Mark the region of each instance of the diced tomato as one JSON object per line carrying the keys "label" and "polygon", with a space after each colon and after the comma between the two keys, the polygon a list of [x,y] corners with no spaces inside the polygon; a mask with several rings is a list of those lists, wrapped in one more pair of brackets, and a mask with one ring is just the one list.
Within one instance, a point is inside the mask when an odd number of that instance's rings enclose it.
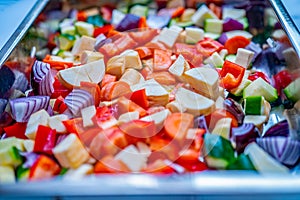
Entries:
{"label": "diced tomato", "polygon": [[61,114],[65,112],[68,108],[68,107],[64,102],[64,98],[61,96],[60,96],[56,98],[53,108],[53,111],[57,112]]}
{"label": "diced tomato", "polygon": [[166,85],[175,85],[176,81],[175,77],[170,73],[166,71],[163,71],[159,72],[155,72],[151,74],[148,77],[147,75],[147,79],[152,79],[152,78],[156,80],[159,84]]}
{"label": "diced tomato", "polygon": [[231,38],[230,38],[226,41],[224,47],[225,45],[225,47],[228,51],[229,54],[236,54],[238,49],[239,48],[243,48],[247,46],[250,42],[251,41],[243,36],[235,36]]}
{"label": "diced tomato", "polygon": [[125,123],[121,124],[119,127],[123,132],[134,137],[139,138],[148,138],[156,134],[156,127],[153,121],[147,122],[149,121],[136,120],[132,120],[132,121]]}
{"label": "diced tomato", "polygon": [[33,151],[36,152],[41,153],[45,153],[49,155],[53,155],[52,150],[55,146],[56,144],[56,130],[46,126],[40,125],[39,124],[37,131],[35,140],[34,147]]}
{"label": "diced tomato", "polygon": [[180,141],[184,141],[185,140],[188,129],[192,127],[193,125],[194,118],[193,115],[186,113],[173,113],[169,115],[165,121],[164,126],[165,129],[167,134],[172,138],[176,139]]}
{"label": "diced tomato", "polygon": [[224,109],[216,109],[214,112],[207,116],[206,115],[206,119],[208,126],[208,127],[211,132],[214,128],[216,124],[220,119],[225,118],[232,118],[231,127],[237,127],[238,125],[238,121],[235,116],[228,111]]}
{"label": "diced tomato", "polygon": [[122,161],[114,159],[115,158],[111,156],[107,156],[103,158],[95,164],[94,171],[96,173],[119,173],[130,172],[129,168],[125,165]]}
{"label": "diced tomato", "polygon": [[117,78],[116,76],[108,74],[105,74],[103,78],[101,83],[101,87],[103,87],[107,84],[112,82],[116,82]]}
{"label": "diced tomato", "polygon": [[203,55],[204,57],[208,57],[214,53],[214,52],[218,52],[223,49],[224,49],[224,46],[220,43],[219,42],[214,40],[210,38],[206,38],[200,41],[196,44],[197,51]]}
{"label": "diced tomato", "polygon": [[55,161],[48,157],[44,155],[40,155],[38,159],[34,162],[33,166],[30,168],[29,177],[30,180],[41,180],[50,178],[56,175],[60,172],[60,168],[58,164]]}
{"label": "diced tomato", "polygon": [[120,97],[118,100],[117,104],[118,106],[118,114],[120,115],[124,113],[129,112],[137,111],[139,112],[139,116],[142,117],[146,115],[147,114],[146,110],[142,108],[142,107],[130,100],[124,97]]}
{"label": "diced tomato", "polygon": [[149,107],[149,103],[147,99],[146,92],[145,88],[140,90],[134,91],[130,96],[130,100],[132,101],[143,108],[146,109]]}
{"label": "diced tomato", "polygon": [[232,89],[238,87],[242,81],[244,74],[246,69],[243,67],[227,60],[226,59],[221,70],[219,74],[221,79],[220,81],[220,85],[226,89]]}
{"label": "diced tomato", "polygon": [[172,55],[171,51],[167,51],[158,49],[155,49],[154,52],[154,61],[153,70],[156,71],[164,71],[168,69],[171,65],[172,64],[171,55]]}
{"label": "diced tomato", "polygon": [[104,26],[100,27],[96,27],[94,30],[93,36],[96,38],[98,35],[102,34],[107,35],[109,32],[110,31],[114,28],[113,27],[111,24],[105,24]]}
{"label": "diced tomato", "polygon": [[98,106],[100,102],[101,92],[99,85],[95,83],[87,82],[80,82],[80,89],[87,91],[91,94],[94,99],[94,105],[97,106]]}
{"label": "diced tomato", "polygon": [[18,123],[18,122],[10,126],[4,127],[4,131],[5,131],[7,137],[14,137],[22,139],[29,139],[25,136],[26,126],[27,128],[27,123]]}

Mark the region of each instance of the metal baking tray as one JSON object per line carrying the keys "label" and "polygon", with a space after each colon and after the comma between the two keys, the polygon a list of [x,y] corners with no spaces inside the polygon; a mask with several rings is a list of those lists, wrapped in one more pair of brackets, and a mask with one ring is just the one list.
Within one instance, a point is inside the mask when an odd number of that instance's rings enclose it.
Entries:
{"label": "metal baking tray", "polygon": [[[300,166],[297,166],[295,172],[289,175],[270,174],[266,175],[261,175],[256,173],[243,171],[213,171],[180,175],[165,176],[161,176],[145,174],[132,174],[112,175],[90,176],[80,180],[73,180],[55,179],[42,182],[35,182],[0,185],[0,200],[5,199],[80,199],[97,199],[101,198],[112,199],[176,199],[229,199],[233,200],[238,199],[300,199]],[[300,33],[284,5],[282,0],[270,0],[271,3],[280,21],[298,54],[300,56]],[[24,34],[34,19],[46,3],[46,1],[36,1],[41,3],[35,10],[36,12],[32,13],[23,26],[17,26],[21,29],[19,34]],[[18,36],[18,41],[14,40],[7,44],[6,49],[12,50],[22,36]],[[6,58],[2,58],[2,48],[1,51],[1,64]]]}
{"label": "metal baking tray", "polygon": [[270,2],[280,21],[288,36],[298,55],[300,55],[300,14],[298,8],[299,1],[297,0],[270,0]]}
{"label": "metal baking tray", "polygon": [[0,67],[9,56],[15,47],[23,37],[26,33],[28,29],[31,25],[38,15],[47,4],[48,0],[9,0],[3,1],[0,1],[0,19],[1,17],[0,24],[1,29],[0,46]]}

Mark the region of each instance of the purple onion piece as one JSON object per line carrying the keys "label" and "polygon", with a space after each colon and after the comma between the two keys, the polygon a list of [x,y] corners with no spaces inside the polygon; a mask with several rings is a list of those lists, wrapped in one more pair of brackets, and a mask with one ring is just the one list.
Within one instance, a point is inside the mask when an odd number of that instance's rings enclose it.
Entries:
{"label": "purple onion piece", "polygon": [[50,68],[50,64],[39,61],[35,61],[32,68],[33,78],[33,86],[37,94],[42,95],[51,96],[51,95],[54,91],[53,82],[54,84],[54,77]]}
{"label": "purple onion piece", "polygon": [[232,140],[236,143],[236,149],[238,153],[242,153],[247,145],[252,142],[256,140],[256,138],[259,138],[259,132],[255,125],[251,123],[245,123],[238,127],[233,127],[231,132],[232,136],[231,135]]}
{"label": "purple onion piece", "polygon": [[236,30],[242,30],[244,29],[243,24],[236,20],[231,18],[226,18],[223,23],[223,32],[226,32]]}
{"label": "purple onion piece", "polygon": [[81,109],[82,109],[89,106],[94,105],[94,100],[91,94],[88,92],[84,90],[78,89],[73,89],[71,93],[65,98],[65,102],[68,107],[73,115],[75,116],[79,116],[80,114]]}
{"label": "purple onion piece", "polygon": [[255,59],[256,61],[257,56],[262,52],[262,48],[258,45],[260,44],[257,44],[251,41],[250,44],[245,47],[245,49],[249,50],[254,52],[254,57],[253,55],[252,63]]}
{"label": "purple onion piece", "polygon": [[24,73],[21,72],[17,70],[13,70],[14,74],[16,79],[12,87],[14,89],[19,90],[24,93],[28,88],[29,84],[27,79]]}
{"label": "purple onion piece", "polygon": [[31,96],[29,97],[25,97],[21,98],[13,99],[9,101],[10,104],[12,117],[18,122],[27,122],[32,114],[42,109],[46,109],[45,110],[48,108],[49,104],[50,97],[48,96]]}
{"label": "purple onion piece", "polygon": [[21,156],[23,156],[25,159],[26,160],[23,165],[24,168],[31,168],[35,162],[39,157],[40,155],[37,154],[32,152],[20,152]]}
{"label": "purple onion piece", "polygon": [[6,106],[8,102],[6,99],[4,99],[0,98],[0,115],[4,113],[3,112],[5,111]]}
{"label": "purple onion piece", "polygon": [[239,125],[243,124],[244,119],[245,115],[241,105],[232,99],[230,98],[228,98],[224,100],[224,103],[225,109],[235,116],[237,120]]}
{"label": "purple onion piece", "polygon": [[166,27],[169,23],[169,22],[171,19],[171,17],[169,16],[161,16],[153,15],[149,15],[147,19],[147,23],[150,28],[159,29]]}
{"label": "purple onion piece", "polygon": [[206,121],[205,116],[202,115],[197,117],[194,119],[194,127],[196,128],[205,129],[207,133],[208,131],[208,129]]}
{"label": "purple onion piece", "polygon": [[140,19],[141,18],[137,16],[132,14],[126,14],[126,15],[122,20],[116,27],[116,30],[119,31],[126,31],[138,28],[139,23]]}
{"label": "purple onion piece", "polygon": [[282,120],[284,121],[281,121],[276,124],[275,124],[268,129],[263,136],[264,137],[272,137],[279,136],[288,137],[289,135],[289,126],[287,120]]}
{"label": "purple onion piece", "polygon": [[291,138],[279,136],[275,136],[277,137],[257,138],[256,140],[257,144],[273,157],[280,162],[284,164],[292,166],[293,165],[299,160],[300,156],[300,142],[296,140],[292,140]]}
{"label": "purple onion piece", "polygon": [[224,45],[226,42],[228,38],[226,34],[227,33],[222,33],[220,37],[218,39],[219,42]]}
{"label": "purple onion piece", "polygon": [[12,70],[8,67],[4,65],[2,66],[0,66],[0,98],[8,98],[10,95],[12,87],[15,81],[15,76]]}

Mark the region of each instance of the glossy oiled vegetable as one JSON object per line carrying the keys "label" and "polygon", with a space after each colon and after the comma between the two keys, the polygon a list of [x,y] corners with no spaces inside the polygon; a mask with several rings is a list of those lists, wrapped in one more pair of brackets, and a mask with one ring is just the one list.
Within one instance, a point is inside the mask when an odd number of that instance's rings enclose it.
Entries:
{"label": "glossy oiled vegetable", "polygon": [[[299,142],[296,137],[291,137],[290,132],[295,133],[297,118],[289,116],[289,121],[281,120],[284,116],[274,113],[278,106],[295,107],[287,113],[299,115],[297,71],[289,66],[285,69],[285,58],[292,54],[290,48],[281,55],[274,48],[276,42],[284,43],[282,39],[274,37],[266,40],[269,36],[266,31],[262,42],[260,33],[266,30],[277,30],[268,23],[274,18],[263,20],[267,24],[256,23],[246,16],[253,16],[255,2],[246,2],[248,8],[221,6],[211,4],[174,6],[170,1],[160,8],[155,0],[151,5],[148,1],[143,4],[119,4],[112,7],[105,5],[65,13],[65,19],[57,19],[42,17],[45,21],[36,22],[38,33],[48,42],[46,46],[38,48],[37,59],[29,59],[25,70],[18,62],[11,61],[1,68],[0,105],[1,122],[0,159],[0,169],[8,174],[4,177],[0,176],[0,180],[38,180],[61,176],[67,178],[81,178],[85,175],[111,173],[151,173],[178,174],[208,170],[255,170],[259,173],[273,172],[286,173],[299,162]],[[52,20],[56,21],[57,27],[47,28]],[[280,48],[284,50],[290,46],[285,42]],[[262,17],[259,9],[257,18]]]}

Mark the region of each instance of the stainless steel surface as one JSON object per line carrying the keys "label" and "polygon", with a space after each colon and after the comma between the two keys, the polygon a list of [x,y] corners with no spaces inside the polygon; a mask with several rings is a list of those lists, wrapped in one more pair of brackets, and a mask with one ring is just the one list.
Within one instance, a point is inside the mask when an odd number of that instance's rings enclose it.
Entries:
{"label": "stainless steel surface", "polygon": [[7,0],[5,1],[0,1],[0,19],[1,17],[0,24],[1,29],[0,46],[0,66],[2,65],[11,53],[12,51],[22,38],[38,15],[42,10],[46,4],[47,4],[48,0]]}
{"label": "stainless steel surface", "polygon": [[299,56],[300,54],[300,31],[297,27],[297,26],[296,22],[299,23],[298,21],[299,19],[296,21],[297,17],[300,17],[294,14],[299,12],[299,0],[269,0],[275,11],[282,25],[290,39],[290,40]]}
{"label": "stainless steel surface", "polygon": [[25,183],[21,183],[10,185],[2,185],[0,189],[1,198],[15,197],[55,197],[59,196],[66,197],[75,197],[86,196],[84,197],[102,196],[119,199],[121,195],[125,199],[134,196],[139,196],[143,195],[152,196],[167,196],[204,197],[207,199],[212,199],[216,197],[222,197],[226,199],[226,197],[253,197],[257,198],[268,197],[264,199],[281,199],[279,198],[293,199],[300,198],[300,175],[281,175],[277,174],[263,175],[259,175],[254,173],[246,172],[211,171],[207,173],[189,174],[177,176],[157,176],[138,174],[110,176],[88,177],[82,180],[56,180],[43,182],[43,185],[37,182]]}

